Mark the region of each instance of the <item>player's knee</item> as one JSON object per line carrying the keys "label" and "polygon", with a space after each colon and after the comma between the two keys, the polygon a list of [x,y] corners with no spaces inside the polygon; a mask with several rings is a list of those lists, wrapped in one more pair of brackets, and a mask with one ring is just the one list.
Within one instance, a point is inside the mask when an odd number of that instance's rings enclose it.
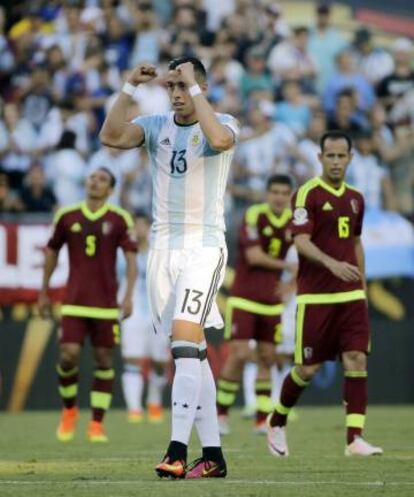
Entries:
{"label": "player's knee", "polygon": [[366,364],[367,362],[365,353],[360,351],[350,351],[344,353],[342,358],[344,367],[347,370],[352,370],[356,371],[361,370],[361,371],[366,369]]}
{"label": "player's knee", "polygon": [[262,348],[258,348],[258,362],[260,363],[267,368],[271,368],[275,363],[276,358],[275,353],[273,349],[273,347],[266,347]]}
{"label": "player's knee", "polygon": [[248,343],[232,343],[231,347],[230,348],[230,352],[231,356],[236,363],[242,365],[249,361],[250,355],[250,351],[248,347]]}
{"label": "player's knee", "polygon": [[62,368],[66,370],[74,368],[78,364],[79,356],[79,351],[70,347],[63,346],[60,347],[59,356],[59,364]]}

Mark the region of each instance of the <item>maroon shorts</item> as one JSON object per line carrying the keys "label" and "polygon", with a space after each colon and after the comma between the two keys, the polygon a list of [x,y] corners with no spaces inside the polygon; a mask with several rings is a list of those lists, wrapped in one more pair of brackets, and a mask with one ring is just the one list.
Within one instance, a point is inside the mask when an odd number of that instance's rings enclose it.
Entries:
{"label": "maroon shorts", "polygon": [[296,328],[295,363],[308,365],[321,363],[327,360],[335,360],[340,353],[348,351],[359,351],[368,353],[369,349],[370,335],[367,303],[364,299],[340,304],[298,304],[296,314]]}
{"label": "maroon shorts", "polygon": [[230,330],[227,336],[228,339],[235,340],[248,340],[253,339],[260,342],[268,342],[276,344],[280,341],[281,335],[281,315],[268,316],[244,311],[239,309],[233,309],[230,323],[226,323],[226,328]]}
{"label": "maroon shorts", "polygon": [[118,320],[97,319],[68,316],[62,316],[61,327],[60,343],[75,343],[83,345],[86,336],[90,337],[91,342],[94,347],[112,348],[120,342],[120,328]]}

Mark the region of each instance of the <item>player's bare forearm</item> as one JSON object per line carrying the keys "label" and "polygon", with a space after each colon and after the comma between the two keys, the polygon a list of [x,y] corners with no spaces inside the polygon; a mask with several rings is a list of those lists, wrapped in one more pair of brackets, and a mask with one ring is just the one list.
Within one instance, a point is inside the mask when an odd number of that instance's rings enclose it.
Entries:
{"label": "player's bare forearm", "polygon": [[[116,148],[127,149],[136,147],[142,144],[144,140],[144,130],[139,126],[128,122],[128,110],[130,109],[132,101],[131,96],[121,91],[108,113],[102,127],[99,136],[102,144]],[[131,73],[127,79],[127,83],[133,87],[137,87],[140,84],[150,81],[156,77],[157,73],[155,67],[150,64],[139,64]]]}
{"label": "player's bare forearm", "polygon": [[358,267],[362,276],[362,281],[364,289],[365,291],[366,289],[365,265],[365,255],[364,250],[361,239],[360,237],[357,237],[355,241],[355,251]]}
{"label": "player's bare forearm", "polygon": [[245,254],[248,264],[252,266],[261,267],[265,269],[272,270],[290,269],[290,265],[285,261],[281,259],[277,259],[265,253],[260,246],[253,246],[245,249]]}
{"label": "player's bare forearm", "polygon": [[345,261],[339,261],[331,257],[319,249],[311,240],[309,234],[299,234],[294,237],[294,242],[299,254],[315,263],[328,269],[333,275],[346,282],[355,282],[361,280],[362,276],[359,268]]}
{"label": "player's bare forearm", "polygon": [[58,252],[57,252],[49,248],[46,249],[44,266],[43,271],[42,285],[41,290],[43,293],[47,293],[49,287],[49,283],[52,276],[57,265],[58,259]]}
{"label": "player's bare forearm", "polygon": [[125,298],[132,298],[134,287],[136,280],[137,276],[136,255],[134,252],[125,252],[126,264],[126,277],[127,283],[126,287]]}
{"label": "player's bare forearm", "polygon": [[220,123],[215,114],[213,109],[203,94],[200,94],[193,97],[194,104],[200,126],[210,145],[214,150],[221,151],[227,150],[233,147],[235,138],[231,130],[226,126]]}

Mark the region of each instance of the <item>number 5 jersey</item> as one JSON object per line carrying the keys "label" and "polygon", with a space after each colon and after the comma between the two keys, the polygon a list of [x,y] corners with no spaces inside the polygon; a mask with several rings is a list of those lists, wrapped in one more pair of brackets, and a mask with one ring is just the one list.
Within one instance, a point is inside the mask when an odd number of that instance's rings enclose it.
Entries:
{"label": "number 5 jersey", "polygon": [[117,249],[122,248],[124,252],[137,252],[137,245],[131,234],[133,223],[132,219],[128,212],[116,206],[107,203],[96,212],[90,211],[85,202],[60,209],[56,214],[54,221],[54,231],[48,243],[49,248],[57,252],[67,243],[69,259],[69,274],[62,311],[62,315],[102,319],[118,319],[116,261]]}

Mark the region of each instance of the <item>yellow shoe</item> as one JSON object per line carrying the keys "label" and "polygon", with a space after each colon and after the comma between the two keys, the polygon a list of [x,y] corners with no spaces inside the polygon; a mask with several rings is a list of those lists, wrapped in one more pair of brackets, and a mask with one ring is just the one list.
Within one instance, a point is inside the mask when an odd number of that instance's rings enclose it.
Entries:
{"label": "yellow shoe", "polygon": [[61,415],[60,421],[56,433],[57,439],[62,442],[67,442],[71,441],[74,437],[77,422],[79,414],[79,410],[78,407],[74,407],[70,408],[63,408]]}
{"label": "yellow shoe", "polygon": [[151,423],[160,423],[164,420],[163,409],[161,405],[157,404],[148,404],[148,421]]}
{"label": "yellow shoe", "polygon": [[89,423],[88,427],[87,436],[90,442],[95,443],[106,443],[108,442],[108,438],[105,433],[104,427],[102,422],[95,421],[91,420]]}
{"label": "yellow shoe", "polygon": [[142,410],[130,410],[132,411],[128,411],[128,422],[133,424],[137,424],[142,422],[144,418],[144,415]]}

